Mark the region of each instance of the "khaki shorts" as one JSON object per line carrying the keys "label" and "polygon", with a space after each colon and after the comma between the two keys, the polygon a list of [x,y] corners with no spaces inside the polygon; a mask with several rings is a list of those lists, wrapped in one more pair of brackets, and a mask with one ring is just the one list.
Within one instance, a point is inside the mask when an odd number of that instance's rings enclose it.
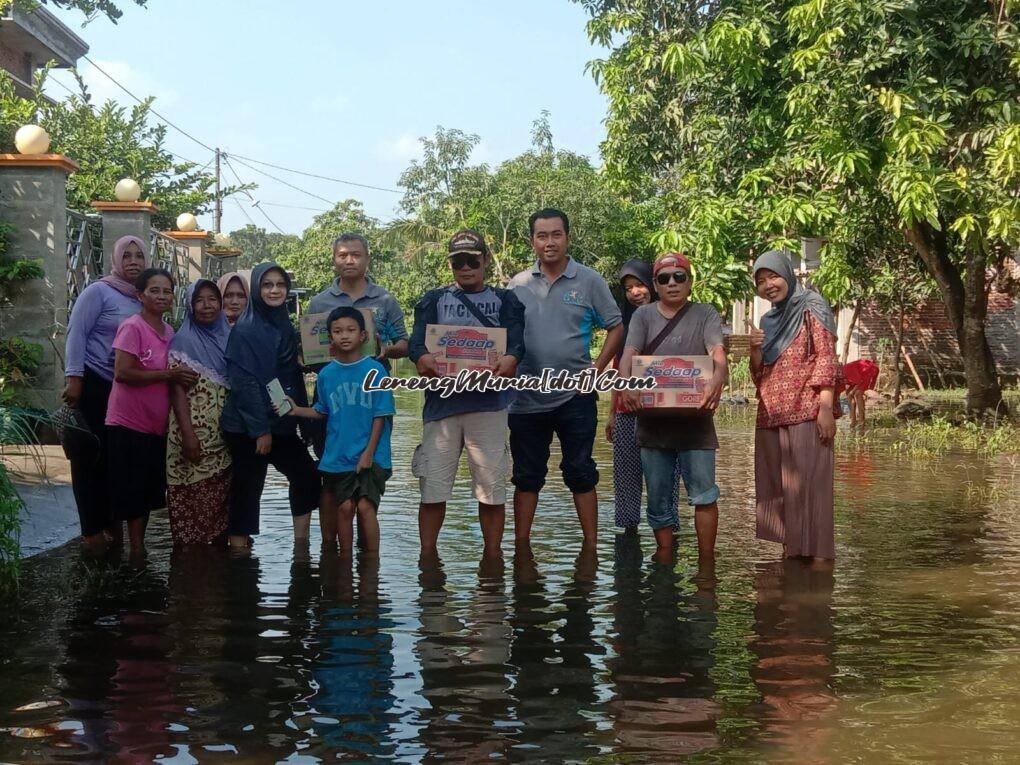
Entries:
{"label": "khaki shorts", "polygon": [[506,478],[509,468],[509,456],[506,442],[508,430],[506,410],[487,412],[471,412],[424,423],[422,444],[416,448],[412,461],[412,474],[420,480],[421,503],[436,503],[450,501],[462,450],[466,450],[475,498],[481,503],[497,505],[506,503]]}

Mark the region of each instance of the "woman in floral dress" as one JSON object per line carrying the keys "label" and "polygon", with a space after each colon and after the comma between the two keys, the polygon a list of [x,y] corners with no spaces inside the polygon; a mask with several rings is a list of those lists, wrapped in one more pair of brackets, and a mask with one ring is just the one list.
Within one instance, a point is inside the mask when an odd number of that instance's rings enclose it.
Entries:
{"label": "woman in floral dress", "polygon": [[186,317],[170,347],[169,366],[186,365],[199,374],[198,383],[189,389],[175,385],[170,393],[173,411],[168,436],[167,462],[168,510],[174,544],[197,544],[226,543],[227,502],[231,484],[231,458],[218,424],[228,389],[225,352],[230,328],[223,311],[222,296],[216,284],[206,279],[200,279],[188,286],[186,297]]}

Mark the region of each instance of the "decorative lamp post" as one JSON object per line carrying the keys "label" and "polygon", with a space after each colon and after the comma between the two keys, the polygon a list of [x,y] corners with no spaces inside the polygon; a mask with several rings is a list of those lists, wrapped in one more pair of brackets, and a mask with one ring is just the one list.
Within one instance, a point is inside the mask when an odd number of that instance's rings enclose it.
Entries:
{"label": "decorative lamp post", "polygon": [[18,129],[15,135],[15,145],[19,153],[26,155],[35,155],[44,154],[48,151],[50,144],[50,138],[47,132],[41,127],[37,125],[25,125]]}

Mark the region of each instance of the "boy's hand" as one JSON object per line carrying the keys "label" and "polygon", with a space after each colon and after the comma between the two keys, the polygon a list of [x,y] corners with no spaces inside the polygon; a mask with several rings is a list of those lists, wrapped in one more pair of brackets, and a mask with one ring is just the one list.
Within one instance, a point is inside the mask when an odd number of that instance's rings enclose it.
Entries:
{"label": "boy's hand", "polygon": [[[289,396],[285,396],[286,400],[290,405],[290,409],[287,413],[288,415],[293,414],[297,406],[296,402]],[[275,402],[271,402],[272,407],[275,414],[279,416],[287,416],[285,415],[281,415],[279,406]]]}
{"label": "boy's hand", "polygon": [[373,455],[366,451],[362,453],[357,464],[356,471],[358,473],[371,468],[373,463]]}
{"label": "boy's hand", "polygon": [[493,375],[496,377],[515,377],[516,371],[518,364],[518,360],[515,356],[509,355],[502,355],[493,368]]}
{"label": "boy's hand", "polygon": [[433,354],[428,353],[421,356],[416,363],[417,370],[420,376],[425,377],[440,377],[439,372],[437,367],[435,358]]}

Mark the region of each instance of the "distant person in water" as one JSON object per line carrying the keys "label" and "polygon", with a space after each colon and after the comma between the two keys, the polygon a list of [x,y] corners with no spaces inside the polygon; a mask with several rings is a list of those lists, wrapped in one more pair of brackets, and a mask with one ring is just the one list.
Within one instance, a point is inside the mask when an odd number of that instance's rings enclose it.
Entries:
{"label": "distant person in water", "polygon": [[835,351],[836,325],[829,305],[821,295],[798,284],[789,255],[772,250],[757,258],[752,269],[757,294],[774,306],[761,320],[761,329],[752,329],[750,340],[750,369],[759,397],[755,442],[755,473],[758,538],[783,544],[786,557],[834,558],[833,445],[839,411],[834,392],[841,373]]}
{"label": "distant person in water", "polygon": [[168,369],[168,353],[175,332],[162,316],[174,306],[174,284],[170,273],[160,268],[149,268],[139,275],[136,286],[143,311],[122,322],[113,344],[116,353],[113,384],[106,420],[108,430],[110,497],[115,521],[127,521],[131,555],[140,557],[145,555],[144,536],[150,512],[166,506],[166,435],[170,408],[169,387],[170,383],[189,388],[199,380],[196,372],[184,364]]}
{"label": "distant person in water", "polygon": [[231,548],[245,548],[250,542],[249,537],[259,533],[260,501],[270,463],[288,479],[290,504],[296,543],[307,544],[310,532],[311,512],[318,505],[319,483],[315,463],[304,443],[297,434],[294,419],[277,417],[271,405],[267,385],[277,380],[285,393],[301,404],[307,403],[303,373],[298,358],[298,339],[286,306],[291,284],[289,275],[275,262],[259,264],[252,272],[252,293],[247,307],[232,329],[226,347],[228,393],[220,421],[231,456],[235,476],[229,505],[228,530]]}
{"label": "distant person in water", "polygon": [[379,551],[378,509],[387,481],[392,473],[391,446],[392,417],[395,413],[393,392],[386,390],[364,391],[363,384],[370,371],[375,371],[377,380],[388,375],[379,360],[363,355],[362,346],[367,340],[365,318],[357,308],[341,307],[333,310],[327,320],[333,358],[318,374],[316,402],[313,407],[294,406],[288,414],[326,421],[325,449],[318,467],[323,480],[320,501],[320,520],[324,549],[338,545],[341,556],[352,556],[354,539],[353,520],[358,517],[362,549],[370,555]]}
{"label": "distant person in water", "polygon": [[868,359],[861,359],[843,365],[843,372],[846,384],[846,390],[850,411],[850,424],[852,428],[859,423],[863,427],[866,423],[866,392],[875,389],[880,370],[879,366],[874,362]]}
{"label": "distant person in water", "polygon": [[230,326],[234,325],[243,313],[248,304],[250,291],[248,283],[244,276],[236,272],[229,272],[220,277],[217,282],[217,286],[222,297],[223,307],[223,312]]}

